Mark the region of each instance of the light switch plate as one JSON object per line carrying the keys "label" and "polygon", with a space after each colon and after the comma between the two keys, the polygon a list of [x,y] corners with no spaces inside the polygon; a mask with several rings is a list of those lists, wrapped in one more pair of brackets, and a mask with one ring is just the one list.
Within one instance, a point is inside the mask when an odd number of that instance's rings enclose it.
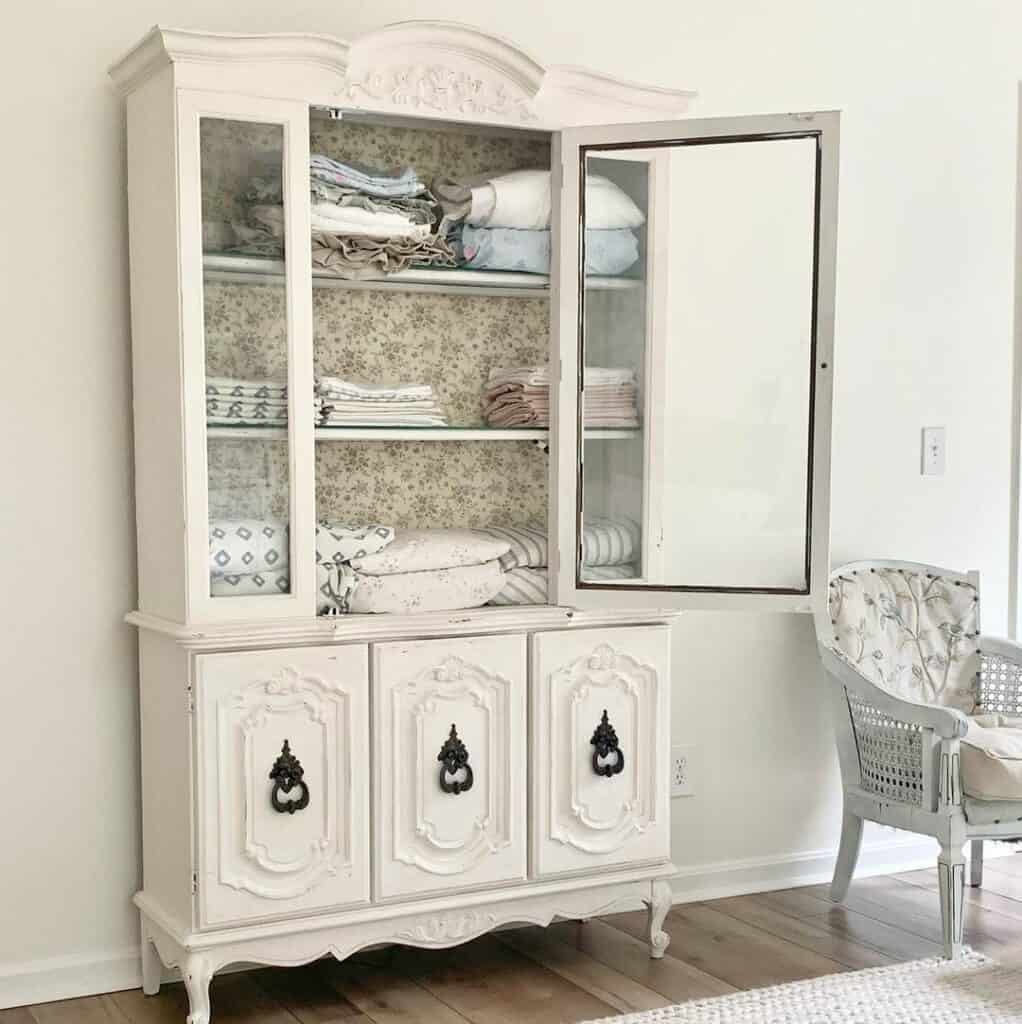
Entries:
{"label": "light switch plate", "polygon": [[924,475],[943,475],[945,471],[946,451],[946,431],[944,427],[923,427],[922,434],[921,472]]}

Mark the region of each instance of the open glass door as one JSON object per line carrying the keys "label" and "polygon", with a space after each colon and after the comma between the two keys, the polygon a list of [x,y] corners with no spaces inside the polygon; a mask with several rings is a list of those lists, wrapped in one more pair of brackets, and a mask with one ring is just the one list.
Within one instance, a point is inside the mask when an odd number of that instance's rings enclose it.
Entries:
{"label": "open glass door", "polygon": [[[561,370],[554,429],[558,604],[575,606],[727,607],[809,611],[825,590],[828,567],[830,427],[839,114],[829,112],[573,129],[560,136],[560,232],[554,344]],[[636,262],[610,286],[595,274],[604,253],[632,245]]]}

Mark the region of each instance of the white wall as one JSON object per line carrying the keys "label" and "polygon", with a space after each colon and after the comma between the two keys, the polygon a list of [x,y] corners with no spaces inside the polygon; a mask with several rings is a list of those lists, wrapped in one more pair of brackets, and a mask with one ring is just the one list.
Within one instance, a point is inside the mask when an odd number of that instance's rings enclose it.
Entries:
{"label": "white wall", "polygon": [[[398,2],[239,0],[109,0],[103,4],[35,3],[5,11],[8,46],[0,70],[5,144],[2,174],[4,381],[2,409],[4,673],[2,746],[7,778],[19,773],[18,799],[8,783],[0,835],[0,978],[41,969],[53,996],[57,980],[100,987],[131,976],[135,922],[129,899],[138,882],[135,639],[120,617],[134,603],[123,111],[105,77],[105,67],[154,22],[225,31],[307,30],[344,35],[409,16],[467,19],[520,42],[543,60],[581,63],[634,79],[701,90],[703,114],[843,108],[834,503],[834,558],[887,555],[982,569],[987,628],[1003,629],[1007,563],[1016,83],[1022,72],[1022,9],[1012,0],[900,0],[770,0],[636,0],[627,7],[568,0]],[[699,796],[675,803],[675,856],[694,886],[721,875],[700,866],[744,867],[750,878],[784,864],[819,866],[837,841],[837,782],[808,618],[691,615],[678,630],[675,736],[703,751]],[[948,427],[948,473],[943,479],[918,476],[919,428],[926,423]]]}

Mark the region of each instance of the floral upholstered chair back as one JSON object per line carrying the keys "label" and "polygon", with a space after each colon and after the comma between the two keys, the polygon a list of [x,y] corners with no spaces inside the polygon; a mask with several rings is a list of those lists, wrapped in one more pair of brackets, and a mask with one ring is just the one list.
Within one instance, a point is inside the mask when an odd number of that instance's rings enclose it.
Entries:
{"label": "floral upholstered chair back", "polygon": [[979,598],[976,588],[967,582],[912,569],[865,565],[841,570],[830,578],[829,604],[835,647],[862,674],[893,695],[916,702],[954,707],[968,714],[976,707],[976,677],[980,661],[977,649]]}

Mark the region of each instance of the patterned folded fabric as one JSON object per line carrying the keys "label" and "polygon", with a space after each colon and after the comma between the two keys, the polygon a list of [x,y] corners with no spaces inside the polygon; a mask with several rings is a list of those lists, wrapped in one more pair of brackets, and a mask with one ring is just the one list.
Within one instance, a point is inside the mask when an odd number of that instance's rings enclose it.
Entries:
{"label": "patterned folded fabric", "polygon": [[429,571],[401,573],[383,576],[372,576],[357,574],[357,581],[348,603],[352,613],[408,613],[481,607],[493,599],[503,589],[505,576],[498,560],[483,564]]}
{"label": "patterned folded fabric", "polygon": [[222,519],[211,521],[209,531],[210,571],[217,574],[246,574],[272,572],[287,568],[289,561],[289,533],[287,523],[280,520],[239,519],[235,520]]}
{"label": "patterned folded fabric", "polygon": [[208,375],[206,379],[206,398],[258,400],[270,401],[275,400],[287,402],[287,382],[281,379],[255,380]]}
{"label": "patterned folded fabric", "polygon": [[286,594],[290,592],[290,578],[287,570],[277,573],[261,572],[238,574],[212,574],[210,578],[210,596],[215,597],[232,597]]}
{"label": "patterned folded fabric", "polygon": [[638,578],[638,568],[635,564],[628,563],[619,565],[583,565],[582,570],[583,580],[595,582],[609,580],[634,579]]}
{"label": "patterned folded fabric", "polygon": [[379,553],[351,559],[352,567],[362,575],[380,576],[436,570],[481,564],[499,559],[508,553],[511,545],[509,541],[496,538],[484,531],[434,528],[436,529],[399,529],[392,543]]}
{"label": "patterned folded fabric", "polygon": [[394,540],[395,534],[394,528],[375,523],[366,525],[356,524],[344,524],[324,521],[317,524],[316,539],[316,563],[343,563],[373,555],[382,550]]}
{"label": "patterned folded fabric", "polygon": [[267,400],[261,399],[248,399],[216,398],[207,396],[206,403],[207,421],[213,421],[231,423],[235,421],[272,421],[278,424],[287,423],[288,406],[286,399]]}

